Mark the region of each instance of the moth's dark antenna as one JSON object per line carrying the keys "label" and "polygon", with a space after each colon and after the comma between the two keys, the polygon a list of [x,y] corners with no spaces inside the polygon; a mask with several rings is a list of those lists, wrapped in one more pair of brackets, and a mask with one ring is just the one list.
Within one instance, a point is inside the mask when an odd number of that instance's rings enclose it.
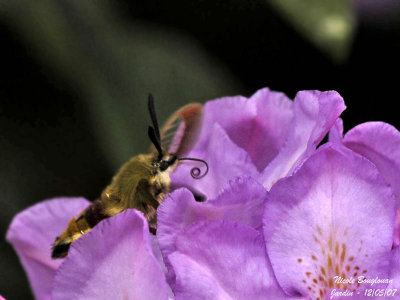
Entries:
{"label": "moth's dark antenna", "polygon": [[160,145],[161,142],[159,141],[161,141],[159,129],[158,123],[154,106],[154,100],[152,94],[149,94],[148,101],[148,107],[150,115],[153,124],[155,135]]}
{"label": "moth's dark antenna", "polygon": [[201,159],[193,158],[178,158],[179,161],[186,160],[197,161],[203,163],[206,167],[206,169],[205,173],[201,174],[201,172],[200,168],[196,167],[192,168],[191,171],[191,176],[195,179],[200,179],[204,177],[208,173],[209,169],[209,167],[206,161]]}
{"label": "moth's dark antenna", "polygon": [[157,139],[156,135],[155,130],[153,127],[149,126],[148,129],[148,135],[150,139],[160,155],[162,155],[162,151],[160,143],[161,142]]}

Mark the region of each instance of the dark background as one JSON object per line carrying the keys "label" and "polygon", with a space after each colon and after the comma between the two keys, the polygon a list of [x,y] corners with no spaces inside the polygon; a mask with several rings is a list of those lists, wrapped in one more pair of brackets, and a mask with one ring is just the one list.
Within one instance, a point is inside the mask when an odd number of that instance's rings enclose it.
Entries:
{"label": "dark background", "polygon": [[[274,90],[283,91],[293,99],[297,91],[306,89],[337,90],[344,98],[348,108],[342,116],[347,130],[359,123],[374,120],[382,120],[400,128],[398,101],[400,34],[399,10],[376,11],[373,6],[354,11],[357,19],[353,40],[346,58],[340,61],[319,50],[264,1],[151,1],[119,1],[112,8],[112,14],[100,5],[69,5],[60,1],[49,2],[21,1],[19,5],[0,6],[1,76],[0,89],[0,234],[3,238],[13,216],[28,206],[45,199],[58,196],[83,196],[91,200],[97,197],[121,163],[131,156],[147,149],[146,127],[149,122],[145,105],[148,92],[153,92],[161,121],[184,103],[207,100],[222,96],[240,94],[249,96],[258,89],[266,86]],[[31,295],[26,277],[11,246],[2,238],[0,242],[0,294],[10,299],[30,299]]]}

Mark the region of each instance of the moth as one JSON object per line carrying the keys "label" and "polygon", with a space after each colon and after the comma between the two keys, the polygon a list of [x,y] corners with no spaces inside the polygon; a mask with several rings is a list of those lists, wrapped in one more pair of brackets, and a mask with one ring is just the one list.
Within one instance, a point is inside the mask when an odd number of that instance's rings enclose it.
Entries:
{"label": "moth", "polygon": [[181,161],[188,160],[203,163],[206,169],[203,175],[199,167],[192,167],[191,176],[197,179],[203,178],[208,172],[208,163],[200,158],[181,157],[189,151],[197,140],[201,127],[203,111],[201,104],[194,103],[186,105],[174,113],[167,121],[160,132],[154,106],[154,100],[150,93],[148,100],[148,107],[153,126],[148,126],[148,134],[153,146],[152,151],[148,154],[142,154],[135,156],[122,166],[111,182],[102,192],[100,197],[78,215],[70,220],[65,231],[60,234],[54,242],[51,255],[53,259],[67,256],[71,243],[87,233],[102,220],[113,216],[129,208],[137,209],[143,213],[149,224],[149,229],[152,233],[156,233],[156,209],[165,198],[170,188],[170,174],[178,165]]}

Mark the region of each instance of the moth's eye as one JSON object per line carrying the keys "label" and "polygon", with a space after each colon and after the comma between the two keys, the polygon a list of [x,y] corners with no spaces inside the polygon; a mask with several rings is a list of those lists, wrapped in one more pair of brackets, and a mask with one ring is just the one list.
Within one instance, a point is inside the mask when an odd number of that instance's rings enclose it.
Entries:
{"label": "moth's eye", "polygon": [[169,166],[169,165],[168,161],[163,160],[159,163],[159,167],[161,171],[165,171]]}
{"label": "moth's eye", "polygon": [[169,165],[173,165],[176,161],[177,160],[177,156],[173,154],[172,154],[169,159],[168,161]]}

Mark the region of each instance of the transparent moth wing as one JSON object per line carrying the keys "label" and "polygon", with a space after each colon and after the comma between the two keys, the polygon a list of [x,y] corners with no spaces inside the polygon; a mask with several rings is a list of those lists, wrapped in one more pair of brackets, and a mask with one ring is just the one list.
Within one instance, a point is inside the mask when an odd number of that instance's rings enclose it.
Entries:
{"label": "transparent moth wing", "polygon": [[162,128],[160,133],[161,137],[161,143],[164,149],[169,153],[173,153],[180,157],[184,156],[186,154],[193,148],[199,137],[201,131],[203,116],[203,106],[198,103],[191,103],[184,106],[174,113],[166,122]]}

